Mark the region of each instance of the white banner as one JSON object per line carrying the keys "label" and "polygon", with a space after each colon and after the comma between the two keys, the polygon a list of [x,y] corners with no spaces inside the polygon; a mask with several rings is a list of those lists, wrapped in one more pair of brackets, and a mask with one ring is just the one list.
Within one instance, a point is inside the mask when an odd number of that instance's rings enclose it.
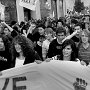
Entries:
{"label": "white banner", "polygon": [[36,10],[36,4],[37,0],[20,0],[20,1],[19,5],[23,7],[27,8],[34,11]]}
{"label": "white banner", "polygon": [[62,61],[53,61],[46,63],[47,62],[43,62],[42,64],[37,64],[35,63],[27,65],[24,66],[19,68],[15,68],[8,70],[2,72],[2,74],[4,75],[0,76],[0,90],[90,90],[90,66],[84,66],[82,65],[78,62]]}

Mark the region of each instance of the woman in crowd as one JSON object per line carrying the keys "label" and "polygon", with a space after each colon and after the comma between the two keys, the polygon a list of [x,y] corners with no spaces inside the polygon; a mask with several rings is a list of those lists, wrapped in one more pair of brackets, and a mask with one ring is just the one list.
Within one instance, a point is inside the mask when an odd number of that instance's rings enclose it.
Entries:
{"label": "woman in crowd", "polygon": [[12,62],[11,57],[12,55],[10,45],[11,47],[11,44],[9,40],[7,39],[9,38],[4,35],[0,35],[0,71],[5,70],[11,68],[11,64]]}
{"label": "woman in crowd", "polygon": [[12,38],[10,30],[6,27],[5,26],[3,31],[4,35],[6,35],[8,37],[9,41],[13,42],[12,41],[13,37]]}
{"label": "woman in crowd", "polygon": [[[34,42],[34,38],[33,35],[36,31],[37,30],[36,27],[36,23],[35,22],[31,22],[29,29],[27,30],[27,34],[26,32],[27,38],[28,38]],[[25,33],[24,32],[24,34],[25,34]]]}
{"label": "woman in crowd", "polygon": [[90,40],[90,33],[85,29],[84,29],[81,34],[81,41],[78,47],[79,51],[78,49],[78,58],[80,59],[81,63],[82,64],[86,64],[87,66],[90,62],[90,42],[89,44]]}
{"label": "woman in crowd", "polygon": [[54,39],[54,30],[53,32],[52,28],[46,28],[45,31],[45,35],[46,39],[47,40],[43,41],[42,46],[42,55],[44,61],[47,57],[47,55],[49,47],[50,42]]}
{"label": "woman in crowd", "polygon": [[20,34],[20,29],[18,24],[15,24],[15,22],[12,23],[16,25],[12,25],[12,27],[11,27],[5,22],[1,22],[1,24],[8,28],[10,33],[11,33],[11,35],[13,38],[19,34]]}
{"label": "woman in crowd", "polygon": [[34,41],[35,49],[39,55],[42,59],[43,61],[42,54],[42,44],[45,39],[45,26],[43,24],[39,24],[41,25],[38,25],[37,29],[38,27],[38,31],[34,34],[33,35]]}
{"label": "woman in crowd", "polygon": [[70,25],[69,24],[65,24],[65,26],[64,26],[66,30],[66,36],[69,36],[70,34]]}
{"label": "woman in crowd", "polygon": [[54,57],[46,59],[46,61],[49,61],[55,59],[53,60],[57,60],[70,61],[76,61],[77,60],[76,55],[77,52],[76,45],[73,40],[69,39],[68,39],[64,41],[62,47],[62,54],[54,56]]}
{"label": "woman in crowd", "polygon": [[19,35],[17,36],[13,39],[12,46],[12,51],[13,55],[12,59],[13,61],[13,65],[14,67],[18,67],[24,65],[25,64],[32,63],[36,60],[41,60],[41,59],[37,53],[34,49],[34,47],[32,41],[31,41],[27,38],[25,36]]}
{"label": "woman in crowd", "polygon": [[67,39],[67,40],[63,42],[62,49],[62,54],[59,60],[73,61],[76,61],[77,59],[77,55],[76,57],[77,53],[76,55],[77,51],[76,45],[72,39]]}

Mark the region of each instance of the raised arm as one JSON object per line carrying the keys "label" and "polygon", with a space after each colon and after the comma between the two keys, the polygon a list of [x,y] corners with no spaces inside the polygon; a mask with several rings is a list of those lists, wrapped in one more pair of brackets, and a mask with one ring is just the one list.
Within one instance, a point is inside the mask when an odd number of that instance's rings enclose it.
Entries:
{"label": "raised arm", "polygon": [[68,36],[64,39],[61,41],[63,42],[68,39],[70,39],[77,34],[78,31],[76,29],[76,31],[72,33],[72,34]]}
{"label": "raised arm", "polygon": [[13,28],[12,28],[7,24],[4,22],[0,22],[3,24],[12,32],[13,30]]}

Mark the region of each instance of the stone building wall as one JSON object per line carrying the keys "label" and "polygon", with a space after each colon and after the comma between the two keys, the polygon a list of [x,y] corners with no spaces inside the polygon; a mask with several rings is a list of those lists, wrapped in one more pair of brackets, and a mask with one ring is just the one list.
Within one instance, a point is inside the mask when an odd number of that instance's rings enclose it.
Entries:
{"label": "stone building wall", "polygon": [[5,7],[5,20],[7,23],[11,23],[11,21],[17,21],[17,17],[16,4],[16,0],[0,0],[1,4],[3,4]]}
{"label": "stone building wall", "polygon": [[45,8],[45,4],[46,0],[40,0],[41,5],[40,3],[40,5],[41,17],[42,18],[49,16],[49,12],[51,11]]}
{"label": "stone building wall", "polygon": [[[16,0],[0,0],[1,4],[3,4],[5,7],[5,20],[7,23],[11,23],[11,21],[17,21],[17,13],[16,9],[17,11],[16,6]],[[48,0],[40,0],[41,5],[40,3],[41,18],[48,17],[50,12],[50,10],[46,8],[45,7],[45,2]],[[53,8],[54,5],[52,5],[52,7],[53,11],[55,8]],[[52,1],[54,0],[50,0]]]}
{"label": "stone building wall", "polygon": [[[57,11],[56,4],[55,0],[51,0],[51,9],[50,10],[46,8],[45,7],[45,2],[48,0],[40,0],[41,4],[40,8],[41,6],[41,15],[42,19],[44,17],[50,16],[48,15],[53,14],[53,10],[55,15],[54,17],[57,17]],[[56,0],[56,1],[57,1],[58,0]]]}
{"label": "stone building wall", "polygon": [[[1,4],[3,4],[5,7],[5,20],[7,23],[11,23],[11,21],[17,21],[17,17],[16,4],[16,0],[0,0]],[[45,1],[47,0],[40,0],[41,5],[40,3],[41,18],[43,18],[49,16],[50,10],[46,9],[45,6]]]}

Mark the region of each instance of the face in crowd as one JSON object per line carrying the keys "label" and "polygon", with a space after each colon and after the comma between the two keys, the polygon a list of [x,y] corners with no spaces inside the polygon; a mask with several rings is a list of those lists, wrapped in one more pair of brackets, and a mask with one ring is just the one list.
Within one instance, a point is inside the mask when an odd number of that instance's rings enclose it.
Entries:
{"label": "face in crowd", "polygon": [[40,35],[44,35],[44,28],[40,27],[38,27],[38,31]]}
{"label": "face in crowd", "polygon": [[82,43],[85,43],[83,44],[88,43],[89,39],[89,35],[87,31],[86,33],[85,29],[83,32],[82,30],[81,37]]}
{"label": "face in crowd", "polygon": [[33,30],[37,27],[36,26],[33,22],[31,25],[31,29]]}
{"label": "face in crowd", "polygon": [[56,37],[59,42],[63,42],[62,41],[65,37],[66,36],[66,32],[65,28],[61,27],[59,27],[58,29],[57,27],[56,36]]}
{"label": "face in crowd", "polygon": [[9,29],[8,28],[4,28],[4,33],[5,35],[9,35],[10,33]]}
{"label": "face in crowd", "polygon": [[57,27],[59,27],[63,26],[62,22],[58,22],[57,25]]}
{"label": "face in crowd", "polygon": [[15,43],[15,46],[14,44],[16,52],[18,53],[22,52],[21,45],[17,43]]}
{"label": "face in crowd", "polygon": [[77,30],[77,35],[79,35],[82,30],[80,26],[75,26],[75,30]]}
{"label": "face in crowd", "polygon": [[63,50],[63,56],[67,57],[70,56],[71,56],[72,50],[71,45],[67,45]]}
{"label": "face in crowd", "polygon": [[65,38],[65,34],[62,32],[63,33],[59,33],[57,34],[57,38],[60,42],[61,41]]}
{"label": "face in crowd", "polygon": [[50,39],[54,38],[54,31],[50,28],[46,28],[45,31],[45,36],[47,40],[52,40]]}
{"label": "face in crowd", "polygon": [[74,41],[72,39],[68,39],[64,41],[62,47],[62,53],[63,57],[69,57],[70,59],[70,61],[75,61],[77,54],[76,56],[77,52],[76,45]]}

